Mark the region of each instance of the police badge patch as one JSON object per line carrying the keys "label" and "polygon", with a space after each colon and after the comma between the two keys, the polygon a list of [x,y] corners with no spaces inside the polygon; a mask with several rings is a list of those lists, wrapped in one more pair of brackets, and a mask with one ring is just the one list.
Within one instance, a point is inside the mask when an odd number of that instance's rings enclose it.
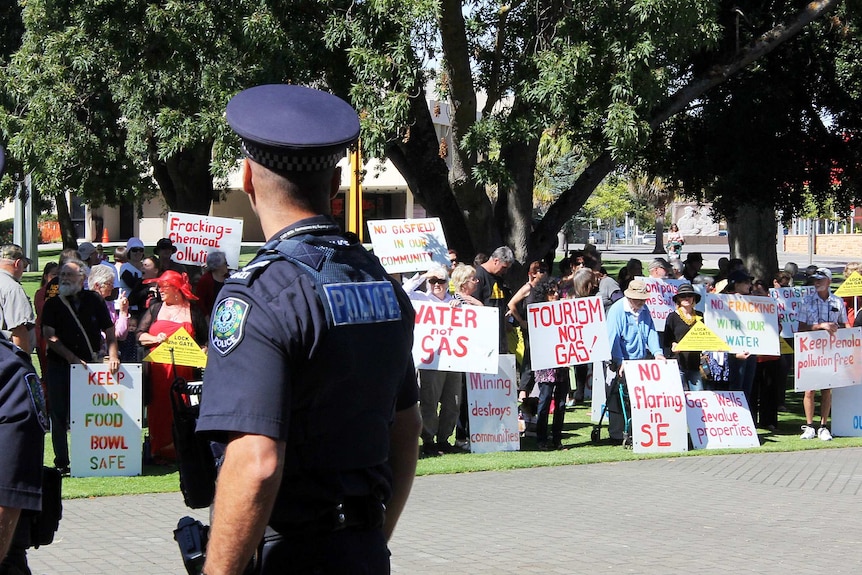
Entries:
{"label": "police badge patch", "polygon": [[213,314],[211,329],[212,333],[211,342],[213,347],[222,355],[226,355],[239,344],[243,337],[244,327],[250,306],[247,302],[234,297],[230,297],[221,301]]}
{"label": "police badge patch", "polygon": [[49,426],[47,412],[47,408],[42,389],[41,383],[38,377],[35,373],[29,373],[24,376],[29,393],[32,405],[40,425],[45,433],[49,430]]}

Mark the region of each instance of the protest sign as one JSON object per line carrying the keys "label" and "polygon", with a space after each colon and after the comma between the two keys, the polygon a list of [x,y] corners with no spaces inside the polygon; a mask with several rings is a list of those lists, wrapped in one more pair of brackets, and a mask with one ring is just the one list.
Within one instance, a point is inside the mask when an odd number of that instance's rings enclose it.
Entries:
{"label": "protest sign", "polygon": [[184,328],[180,328],[170,336],[162,343],[155,347],[143,360],[144,361],[195,367],[206,367],[207,357],[201,348]]}
{"label": "protest sign", "polygon": [[725,340],[733,353],[749,352],[760,355],[779,355],[779,330],[777,310],[778,306],[775,300],[769,297],[749,296],[730,294],[707,294],[704,321],[707,327]]}
{"label": "protest sign", "polygon": [[593,363],[592,379],[591,414],[591,421],[596,423],[600,421],[604,409],[606,405],[606,377],[612,377],[612,373],[606,373],[603,362],[598,361]]}
{"label": "protest sign", "polygon": [[485,453],[501,451],[516,451],[520,449],[520,438],[518,425],[517,388],[518,379],[514,354],[501,354],[499,358],[497,374],[467,373],[467,394],[470,436],[470,448],[472,453]]}
{"label": "protest sign", "polygon": [[142,471],[142,396],[143,384],[140,364],[122,364],[117,374],[111,374],[107,364],[92,363],[85,367],[79,364],[70,366],[71,475],[77,477],[106,476],[131,476],[140,475]]}
{"label": "protest sign", "polygon": [[224,218],[174,212],[168,212],[166,235],[178,250],[172,255],[172,260],[184,265],[204,266],[208,252],[219,250],[225,253],[229,269],[238,269],[242,237],[243,223],[242,219]]}
{"label": "protest sign", "polygon": [[694,449],[710,449],[756,447],[760,445],[755,426],[744,393],[740,391],[698,391],[686,393],[687,422]]}
{"label": "protest sign", "polygon": [[828,331],[822,330],[796,333],[794,337],[794,378],[796,391],[828,389],[862,384],[862,358],[860,358],[860,347],[862,347],[862,328],[841,328],[831,335]]}
{"label": "protest sign", "polygon": [[780,327],[780,336],[789,338],[798,330],[799,316],[802,309],[802,302],[804,297],[808,294],[814,292],[814,286],[797,286],[793,287],[771,288],[769,291],[771,297],[776,300],[778,316]]}
{"label": "protest sign", "polygon": [[638,277],[637,279],[644,281],[650,296],[646,301],[651,317],[657,331],[663,332],[668,314],[676,309],[676,305],[673,301],[673,297],[677,292],[680,285],[684,283],[689,283],[687,280],[663,279],[648,277]]}
{"label": "protest sign", "polygon": [[413,352],[415,366],[419,369],[431,369],[443,371],[470,372],[493,374],[498,373],[499,340],[499,310],[494,307],[472,306],[451,307],[447,304],[422,301],[412,301],[416,311]]}
{"label": "protest sign", "polygon": [[426,219],[409,219],[377,220],[368,222],[369,235],[376,255],[387,272],[392,273],[415,271],[426,271],[437,265],[448,267],[450,263],[448,257],[448,249],[439,217]]}
{"label": "protest sign", "polygon": [[849,277],[847,277],[840,287],[835,291],[835,295],[842,297],[858,296],[862,295],[862,276],[858,271],[854,271]]}
{"label": "protest sign", "polygon": [[678,342],[675,350],[676,352],[689,351],[729,351],[729,347],[726,342],[704,325],[701,321],[697,321],[690,329],[688,333]]}
{"label": "protest sign", "polygon": [[648,360],[646,361],[624,361],[623,366],[631,407],[631,428],[634,453],[685,452],[688,448],[684,393],[677,360]]}
{"label": "protest sign", "polygon": [[831,431],[834,436],[853,437],[862,437],[862,385],[854,385],[847,387],[836,388],[832,393]]}
{"label": "protest sign", "polygon": [[610,347],[603,305],[600,296],[595,296],[532,304],[527,306],[527,321],[530,340],[530,354],[532,370],[542,369],[587,363],[610,359]]}

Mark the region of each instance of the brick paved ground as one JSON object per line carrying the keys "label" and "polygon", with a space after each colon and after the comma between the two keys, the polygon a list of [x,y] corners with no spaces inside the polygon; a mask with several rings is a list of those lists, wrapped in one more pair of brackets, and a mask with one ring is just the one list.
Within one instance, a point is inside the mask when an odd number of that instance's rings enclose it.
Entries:
{"label": "brick paved ground", "polygon": [[[413,495],[392,543],[394,573],[409,574],[699,573],[818,574],[859,573],[862,559],[862,447],[787,453],[728,455],[424,477],[416,480]],[[179,517],[188,513],[177,493],[66,501],[64,518],[55,544],[30,552],[33,574],[184,574],[171,533]],[[206,512],[192,514],[204,520]]]}

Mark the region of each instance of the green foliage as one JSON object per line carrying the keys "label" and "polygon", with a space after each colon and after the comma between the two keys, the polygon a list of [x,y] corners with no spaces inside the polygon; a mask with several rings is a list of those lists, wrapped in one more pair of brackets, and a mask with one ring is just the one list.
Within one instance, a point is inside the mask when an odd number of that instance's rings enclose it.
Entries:
{"label": "green foliage", "polygon": [[585,205],[583,211],[591,217],[609,221],[613,219],[622,220],[627,212],[631,212],[634,206],[628,192],[627,184],[621,177],[612,177],[598,186]]}

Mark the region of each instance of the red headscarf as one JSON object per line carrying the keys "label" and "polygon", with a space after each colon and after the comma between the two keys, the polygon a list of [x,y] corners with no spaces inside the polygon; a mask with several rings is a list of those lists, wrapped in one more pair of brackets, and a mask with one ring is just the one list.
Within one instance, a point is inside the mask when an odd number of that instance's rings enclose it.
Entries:
{"label": "red headscarf", "polygon": [[166,270],[157,278],[142,281],[145,284],[157,283],[159,285],[169,285],[178,289],[184,295],[187,300],[198,300],[199,298],[193,294],[187,274],[178,272],[173,270]]}

